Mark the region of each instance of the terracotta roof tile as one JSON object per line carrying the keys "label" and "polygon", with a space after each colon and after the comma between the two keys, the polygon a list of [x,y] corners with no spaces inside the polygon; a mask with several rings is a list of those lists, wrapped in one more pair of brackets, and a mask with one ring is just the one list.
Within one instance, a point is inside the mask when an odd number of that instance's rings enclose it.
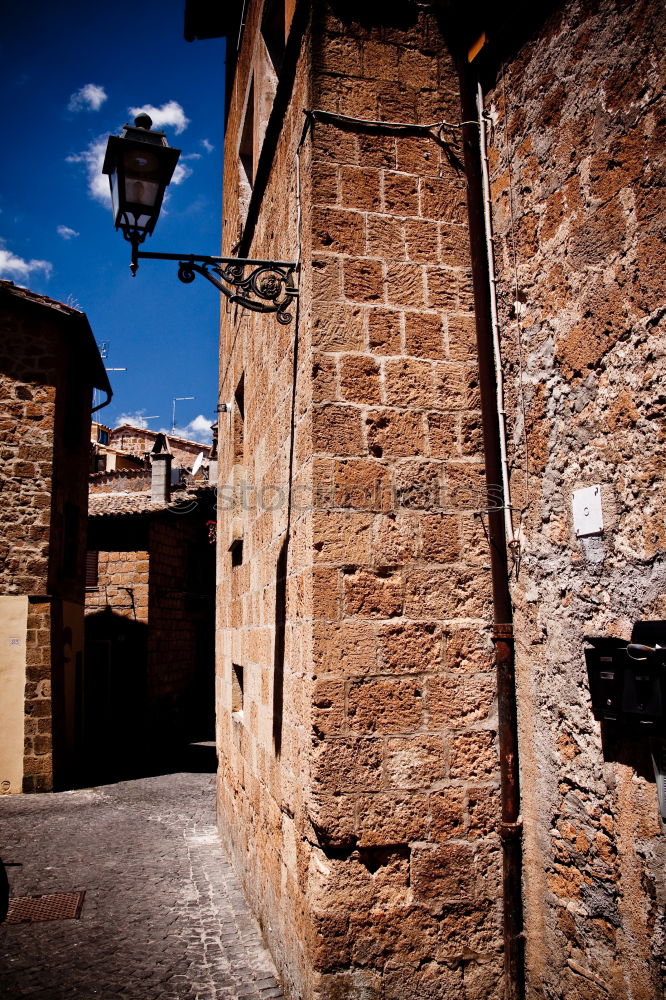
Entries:
{"label": "terracotta roof tile", "polygon": [[103,517],[157,513],[171,507],[174,511],[186,512],[189,505],[195,505],[198,499],[192,494],[178,493],[174,494],[169,502],[151,500],[150,491],[141,492],[116,492],[91,494],[89,498],[89,517]]}

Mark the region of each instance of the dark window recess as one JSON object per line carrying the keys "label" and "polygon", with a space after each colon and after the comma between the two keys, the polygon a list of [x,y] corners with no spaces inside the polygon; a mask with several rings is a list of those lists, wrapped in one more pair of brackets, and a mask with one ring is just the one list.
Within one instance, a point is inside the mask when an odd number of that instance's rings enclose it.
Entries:
{"label": "dark window recess", "polygon": [[281,72],[285,49],[285,5],[284,0],[266,0],[262,17],[261,32],[274,68],[277,75]]}
{"label": "dark window recess", "polygon": [[244,377],[242,375],[235,392],[235,400],[236,406],[234,412],[234,461],[237,465],[244,461],[244,418],[245,414],[244,395]]}
{"label": "dark window recess", "polygon": [[237,664],[232,664],[232,704],[231,706],[232,712],[242,712],[244,700],[244,668]]}
{"label": "dark window recess", "polygon": [[63,572],[68,577],[72,577],[76,575],[79,538],[79,527],[80,517],[79,508],[74,504],[70,502],[66,502],[64,512],[64,519],[63,542],[64,549],[63,558]]}
{"label": "dark window recess", "polygon": [[97,442],[103,445],[108,445],[109,441],[109,434],[107,430],[98,427],[97,436]]}
{"label": "dark window recess", "polygon": [[239,149],[239,156],[242,168],[247,182],[251,188],[254,181],[254,83],[251,84],[246,109],[245,116]]}
{"label": "dark window recess", "polygon": [[85,580],[85,585],[86,589],[95,589],[98,585],[98,572],[99,562],[98,558],[99,554],[97,550],[87,550],[86,555]]}
{"label": "dark window recess", "polygon": [[242,539],[236,539],[230,547],[232,568],[241,566],[243,562],[243,543]]}

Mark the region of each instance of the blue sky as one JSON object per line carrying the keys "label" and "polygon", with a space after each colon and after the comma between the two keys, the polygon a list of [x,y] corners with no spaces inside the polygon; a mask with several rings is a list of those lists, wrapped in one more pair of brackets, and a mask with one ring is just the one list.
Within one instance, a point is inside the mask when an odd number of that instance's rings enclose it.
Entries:
{"label": "blue sky", "polygon": [[177,403],[177,427],[193,436],[215,417],[220,294],[201,277],[188,286],[178,282],[176,262],[143,261],[134,280],[129,271],[130,247],[114,229],[109,205],[104,201],[109,179],[99,177],[98,166],[108,136],[134,117],[129,109],[150,106],[161,110],[154,123],[165,130],[169,143],[183,150],[177,174],[153,237],[147,239],[144,249],[177,253],[220,254],[224,71],[224,40],[216,39],[189,43],[183,40],[183,0],[148,0],[101,5],[81,0],[35,0],[12,5],[0,41],[0,76],[3,107],[4,156],[0,162],[0,276],[85,311],[97,340],[108,344],[108,367],[127,367],[127,373],[110,373],[115,399],[98,417],[113,426],[125,415],[160,415],[147,424],[153,429],[170,428],[173,396],[196,396],[194,400]]}

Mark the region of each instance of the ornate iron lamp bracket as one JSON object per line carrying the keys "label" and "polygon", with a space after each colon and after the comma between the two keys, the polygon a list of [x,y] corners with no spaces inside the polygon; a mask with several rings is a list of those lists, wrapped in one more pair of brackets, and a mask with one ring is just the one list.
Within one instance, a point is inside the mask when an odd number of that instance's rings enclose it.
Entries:
{"label": "ornate iron lamp bracket", "polygon": [[233,303],[252,311],[276,314],[277,321],[283,324],[290,324],[293,315],[287,310],[299,294],[294,279],[297,266],[294,262],[276,261],[146,252],[138,250],[139,240],[129,239],[133,246],[131,269],[135,276],[140,258],[178,261],[178,279],[187,284],[194,281],[196,274],[203,276]]}

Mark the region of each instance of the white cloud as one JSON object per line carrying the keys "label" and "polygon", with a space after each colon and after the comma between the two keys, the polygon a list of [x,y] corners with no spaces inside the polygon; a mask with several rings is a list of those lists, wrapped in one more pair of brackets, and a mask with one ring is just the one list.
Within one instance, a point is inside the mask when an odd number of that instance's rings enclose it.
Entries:
{"label": "white cloud", "polygon": [[81,235],[76,231],[69,227],[64,225],[59,225],[57,228],[57,232],[64,240],[68,241]]}
{"label": "white cloud", "polygon": [[145,408],[134,412],[126,412],[119,415],[116,420],[115,427],[119,427],[124,425],[128,425],[142,429],[149,429],[149,425],[144,416],[146,412]]}
{"label": "white cloud", "polygon": [[158,108],[154,106],[147,104],[140,107],[131,107],[128,112],[135,117],[142,113],[148,114],[152,120],[154,128],[160,128],[163,126],[170,126],[175,127],[176,134],[179,134],[185,130],[189,124],[189,120],[186,116],[182,107],[177,101],[169,101]]}
{"label": "white cloud", "polygon": [[71,95],[68,105],[68,110],[72,112],[78,112],[84,110],[98,111],[107,98],[104,87],[90,83],[85,85],[77,91]]}
{"label": "white cloud", "polygon": [[179,163],[175,168],[171,183],[178,185],[187,179],[192,173],[192,169],[183,164]]}
{"label": "white cloud", "polygon": [[111,201],[108,177],[102,173],[102,169],[108,136],[101,136],[91,142],[85,151],[65,157],[67,163],[84,163],[88,176],[88,189],[91,197],[105,205],[109,205]]}
{"label": "white cloud", "polygon": [[201,144],[207,153],[211,153],[214,149],[214,145],[210,143],[208,139],[205,138],[201,140]]}
{"label": "white cloud", "polygon": [[42,272],[48,279],[52,271],[52,265],[50,262],[36,259],[26,260],[5,249],[3,241],[0,241],[0,277],[26,279],[34,272]]}
{"label": "white cloud", "polygon": [[212,421],[200,414],[186,425],[182,427],[176,427],[172,433],[170,429],[165,428],[161,428],[162,432],[168,435],[172,434],[176,436],[208,445],[212,443]]}
{"label": "white cloud", "polygon": [[181,162],[187,160],[199,160],[202,158],[202,154],[196,153],[191,153],[181,156]]}

